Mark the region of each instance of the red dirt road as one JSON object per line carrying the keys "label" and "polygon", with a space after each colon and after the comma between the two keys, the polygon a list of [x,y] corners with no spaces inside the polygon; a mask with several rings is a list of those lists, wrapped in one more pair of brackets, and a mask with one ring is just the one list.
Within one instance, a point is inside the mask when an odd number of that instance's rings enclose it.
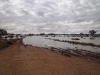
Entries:
{"label": "red dirt road", "polygon": [[19,40],[18,42],[10,47],[3,50],[0,50],[0,75],[100,75],[100,64],[98,63],[94,63],[96,62],[86,60],[79,57],[66,57],[53,52],[45,49],[37,48],[29,46],[25,47],[19,43],[21,42]]}

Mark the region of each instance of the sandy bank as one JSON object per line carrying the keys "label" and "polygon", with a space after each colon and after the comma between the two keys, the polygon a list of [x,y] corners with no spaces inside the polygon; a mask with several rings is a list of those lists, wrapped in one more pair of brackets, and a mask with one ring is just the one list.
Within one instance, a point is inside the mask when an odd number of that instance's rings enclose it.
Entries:
{"label": "sandy bank", "polygon": [[11,46],[6,49],[2,50],[0,50],[0,75],[100,75],[100,65],[99,63],[95,63],[95,62],[83,59],[79,57],[72,56],[70,57],[66,57],[61,55],[48,50],[34,47],[28,46],[26,47],[22,45],[21,44],[19,40],[17,43]]}

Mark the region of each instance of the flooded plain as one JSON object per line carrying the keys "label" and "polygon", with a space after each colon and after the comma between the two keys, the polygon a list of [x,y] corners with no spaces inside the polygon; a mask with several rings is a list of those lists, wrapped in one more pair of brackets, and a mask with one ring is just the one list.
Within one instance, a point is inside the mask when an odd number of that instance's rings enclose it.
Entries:
{"label": "flooded plain", "polygon": [[[72,40],[73,37],[69,37],[65,36],[66,37],[62,36],[58,36],[54,37],[48,36],[49,37],[41,36],[29,36],[23,39],[23,43],[26,45],[30,45],[34,46],[47,48],[52,47],[60,49],[73,49],[73,50],[77,49],[81,50],[85,50],[93,52],[100,52],[100,47],[89,46],[85,45],[78,44],[74,44],[66,42],[62,42],[53,40],[50,40],[53,39],[66,40],[79,42],[92,43],[98,45],[100,45],[100,38],[97,37],[93,39],[90,39],[90,37],[86,37],[80,38],[82,37],[76,37],[80,39],[81,40]],[[50,37],[51,39],[49,39]]]}

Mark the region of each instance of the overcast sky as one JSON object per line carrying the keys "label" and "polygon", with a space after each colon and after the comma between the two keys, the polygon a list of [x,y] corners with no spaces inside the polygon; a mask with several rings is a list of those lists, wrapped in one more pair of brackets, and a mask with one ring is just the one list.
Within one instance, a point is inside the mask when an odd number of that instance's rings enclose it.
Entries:
{"label": "overcast sky", "polygon": [[82,32],[84,33],[88,33],[89,30],[96,30],[99,34],[100,32],[100,0],[0,0],[0,28],[6,29],[8,32],[13,33],[44,33],[42,32],[49,33],[78,33]]}

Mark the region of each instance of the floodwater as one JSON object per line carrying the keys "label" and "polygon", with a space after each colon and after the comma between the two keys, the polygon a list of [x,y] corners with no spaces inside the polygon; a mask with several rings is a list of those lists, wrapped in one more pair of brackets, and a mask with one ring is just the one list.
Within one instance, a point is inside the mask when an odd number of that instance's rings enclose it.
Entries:
{"label": "floodwater", "polygon": [[[94,52],[100,52],[100,47],[95,47],[83,45],[77,44],[73,44],[66,42],[62,42],[51,40],[52,39],[66,40],[73,41],[84,42],[89,43],[93,43],[97,45],[100,45],[100,38],[96,37],[98,38],[94,38],[92,41],[89,37],[82,38],[80,37],[76,37],[80,39],[81,40],[72,40],[70,39],[74,37],[66,37],[68,36],[65,37],[61,36],[63,37],[56,36],[58,37],[54,37],[48,36],[50,37],[36,36],[29,36],[23,39],[23,43],[26,45],[30,45],[40,47],[47,47],[45,48],[49,47],[53,47],[58,48],[66,49],[70,48],[68,49],[73,49],[73,50],[77,48],[78,49],[82,50],[86,50]],[[52,38],[50,39],[45,39],[47,38]]]}
{"label": "floodwater", "polygon": [[6,40],[13,39],[19,39],[23,37],[20,36],[16,37],[15,35],[12,37],[7,36],[9,35],[0,36],[3,38],[1,39],[8,39]]}
{"label": "floodwater", "polygon": [[[78,37],[56,37],[56,39],[62,40],[66,40],[79,42],[92,43],[96,45],[100,45],[100,38],[98,37],[93,37],[94,38],[92,40],[89,38],[93,38],[91,37],[82,37],[84,38]],[[81,40],[70,40],[73,38],[79,38]]]}

